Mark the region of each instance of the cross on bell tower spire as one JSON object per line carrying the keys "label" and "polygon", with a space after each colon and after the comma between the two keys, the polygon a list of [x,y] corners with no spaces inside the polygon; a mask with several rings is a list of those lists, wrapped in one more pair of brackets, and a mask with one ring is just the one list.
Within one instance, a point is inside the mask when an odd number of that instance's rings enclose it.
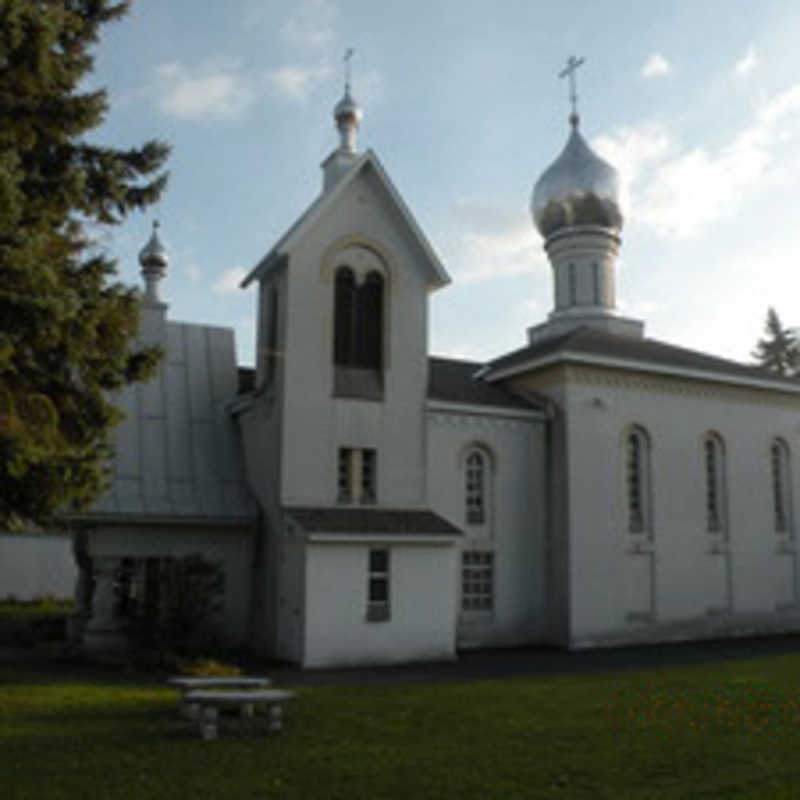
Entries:
{"label": "cross on bell tower spire", "polygon": [[349,47],[346,52],[343,58],[345,74],[345,93],[349,92],[351,87],[351,60],[354,54],[354,48]]}
{"label": "cross on bell tower spire", "polygon": [[576,80],[575,74],[578,68],[586,62],[583,57],[578,58],[574,56],[570,56],[564,69],[558,75],[559,78],[568,77],[569,81],[570,93],[569,97],[572,109],[570,114],[569,121],[573,128],[577,127],[579,122],[579,116],[577,112],[577,103]]}

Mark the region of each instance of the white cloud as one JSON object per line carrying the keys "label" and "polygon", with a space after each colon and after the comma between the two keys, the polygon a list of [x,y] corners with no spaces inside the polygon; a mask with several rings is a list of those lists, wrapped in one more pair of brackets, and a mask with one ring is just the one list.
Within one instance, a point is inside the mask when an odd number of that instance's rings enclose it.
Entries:
{"label": "white cloud", "polygon": [[642,67],[641,72],[642,77],[646,78],[655,77],[666,76],[672,71],[672,67],[669,61],[660,53],[653,53],[647,60]]}
{"label": "white cloud", "polygon": [[696,148],[660,165],[657,169],[648,187],[637,201],[638,218],[651,225],[662,235],[688,236],[694,234],[709,223],[733,212],[737,206],[742,191],[762,175],[769,161],[769,152],[746,132],[717,152],[710,152],[703,148]]}
{"label": "white cloud", "polygon": [[737,61],[734,68],[736,74],[740,76],[746,76],[759,64],[759,60],[755,52],[753,45],[751,43],[744,57]]}
{"label": "white cloud", "polygon": [[643,171],[655,162],[661,160],[670,150],[672,144],[669,134],[663,125],[656,123],[644,123],[637,126],[619,128],[613,136],[601,136],[592,141],[593,148],[619,172],[621,180],[621,203],[623,212],[626,216],[631,209],[630,195],[631,187],[635,185]]}
{"label": "white cloud", "polygon": [[235,62],[215,60],[191,69],[178,62],[162,63],[155,68],[156,75],[152,89],[156,96],[158,106],[163,113],[182,119],[190,120],[213,119],[234,119],[242,116],[255,100],[255,94],[251,79],[243,72],[239,64]]}
{"label": "white cloud", "polygon": [[234,266],[222,272],[212,287],[213,292],[219,294],[225,294],[237,291],[241,282],[247,276],[247,271],[243,268],[239,266]]}
{"label": "white cloud", "polygon": [[327,66],[307,67],[296,65],[287,65],[265,72],[264,81],[275,96],[297,102],[306,100],[313,88],[331,75],[331,68]]}
{"label": "white cloud", "polygon": [[[771,99],[760,108],[753,121],[727,144],[716,148],[698,147],[688,151],[679,151],[663,127],[647,125],[617,131],[613,136],[603,137],[595,143],[598,151],[618,167],[633,199],[627,205],[631,216],[648,225],[662,236],[691,236],[714,221],[734,214],[749,188],[767,173],[785,139],[791,140],[790,116],[800,113],[800,83]],[[795,162],[782,156],[783,165]]]}
{"label": "white cloud", "polygon": [[185,269],[186,275],[190,282],[194,284],[198,283],[202,275],[202,270],[195,262],[191,262],[187,264]]}
{"label": "white cloud", "polygon": [[507,208],[493,202],[462,199],[455,204],[455,211],[460,223],[468,229],[449,249],[446,260],[460,282],[474,282],[495,278],[515,275],[542,268],[547,263],[541,247],[541,240],[528,216],[518,208]]}
{"label": "white cloud", "polygon": [[281,28],[281,37],[288,44],[303,47],[317,48],[329,44],[335,38],[335,22],[338,15],[338,9],[328,0],[304,0],[286,21]]}

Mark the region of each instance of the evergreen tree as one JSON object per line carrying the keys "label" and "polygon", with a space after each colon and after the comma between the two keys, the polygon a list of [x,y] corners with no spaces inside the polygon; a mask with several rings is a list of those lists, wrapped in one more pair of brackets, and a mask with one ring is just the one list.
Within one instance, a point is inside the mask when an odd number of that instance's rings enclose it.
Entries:
{"label": "evergreen tree", "polygon": [[108,432],[122,417],[109,400],[109,392],[150,375],[160,355],[152,349],[137,349],[134,342],[139,314],[139,294],[115,281],[115,263],[89,242],[85,225],[117,225],[132,209],[142,209],[157,199],[166,184],[166,174],[158,174],[168,155],[168,146],[155,140],[126,151],[93,145],[83,137],[102,122],[108,105],[105,91],[81,91],[80,84],[93,67],[92,48],[103,25],[125,14],[129,3],[106,0],[0,0],[0,327],[0,527],[17,527],[32,522],[47,523],[58,510],[86,507],[103,489],[107,480]]}
{"label": "evergreen tree", "polygon": [[764,330],[765,336],[758,340],[756,347],[752,354],[762,367],[769,371],[785,377],[796,377],[800,372],[800,349],[794,332],[788,328],[784,328],[774,308],[768,307]]}

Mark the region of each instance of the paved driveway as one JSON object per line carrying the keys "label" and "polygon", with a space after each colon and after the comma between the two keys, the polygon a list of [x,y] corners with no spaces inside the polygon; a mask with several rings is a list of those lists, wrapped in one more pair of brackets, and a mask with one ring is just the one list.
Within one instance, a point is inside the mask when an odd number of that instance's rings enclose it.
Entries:
{"label": "paved driveway", "polygon": [[420,663],[408,665],[364,668],[302,670],[290,667],[272,668],[268,670],[276,684],[301,686],[306,685],[370,685],[472,680],[543,674],[569,674],[712,662],[730,659],[746,659],[779,654],[800,653],[800,635],[780,636],[616,648],[570,652],[553,648],[533,647],[470,651],[461,652],[457,661],[445,663]]}

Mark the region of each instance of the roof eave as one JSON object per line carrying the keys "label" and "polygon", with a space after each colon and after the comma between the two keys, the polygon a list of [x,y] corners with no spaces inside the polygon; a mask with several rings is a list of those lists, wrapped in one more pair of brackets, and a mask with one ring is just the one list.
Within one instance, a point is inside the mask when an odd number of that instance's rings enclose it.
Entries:
{"label": "roof eave", "polygon": [[787,382],[772,380],[768,378],[750,377],[719,371],[677,367],[632,359],[597,356],[579,352],[563,350],[503,368],[495,368],[488,364],[481,376],[484,380],[495,381],[513,377],[522,373],[541,369],[565,362],[642,372],[720,383],[737,385],[796,394],[800,394],[800,382],[796,385]]}
{"label": "roof eave", "polygon": [[291,249],[304,234],[308,227],[314,223],[356,177],[368,163],[372,166],[418,243],[428,262],[433,278],[428,285],[438,289],[451,282],[451,278],[385,170],[373,150],[368,149],[354,162],[352,166],[332,188],[317,197],[287,230],[271,249],[240,283],[240,288],[246,288],[271,268],[281,256]]}
{"label": "roof eave", "polygon": [[459,532],[403,533],[397,532],[375,532],[371,531],[359,532],[335,532],[314,531],[305,533],[306,542],[315,543],[381,543],[444,546],[451,546],[464,535]]}
{"label": "roof eave", "polygon": [[526,409],[518,407],[482,404],[443,400],[435,398],[427,398],[425,407],[428,412],[441,412],[480,416],[488,416],[519,419],[531,421],[546,419],[545,411],[535,408]]}

